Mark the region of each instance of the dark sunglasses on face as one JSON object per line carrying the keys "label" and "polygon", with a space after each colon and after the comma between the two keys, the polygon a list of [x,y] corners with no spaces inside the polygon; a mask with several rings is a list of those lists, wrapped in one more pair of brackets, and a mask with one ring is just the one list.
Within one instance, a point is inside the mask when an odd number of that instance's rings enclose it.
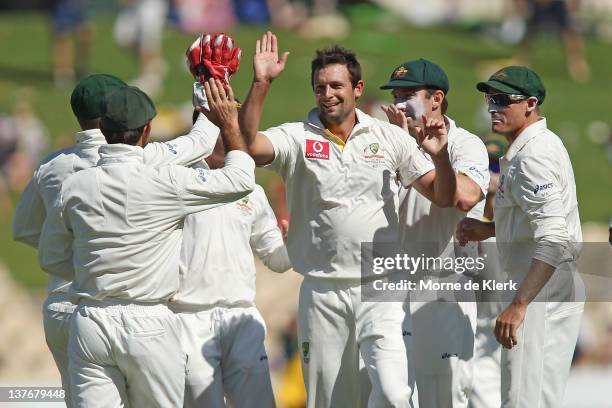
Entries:
{"label": "dark sunglasses on face", "polygon": [[511,104],[520,102],[529,98],[528,96],[517,94],[512,94],[498,93],[496,94],[485,94],[485,100],[489,106],[506,107]]}

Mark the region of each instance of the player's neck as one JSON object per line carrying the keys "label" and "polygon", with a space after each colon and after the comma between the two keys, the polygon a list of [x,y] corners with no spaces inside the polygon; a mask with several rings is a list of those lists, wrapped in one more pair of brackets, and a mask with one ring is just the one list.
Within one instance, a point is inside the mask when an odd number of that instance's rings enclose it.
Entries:
{"label": "player's neck", "polygon": [[346,142],[357,122],[356,112],[353,113],[347,116],[342,122],[338,123],[324,123],[326,129],[342,140],[344,142]]}

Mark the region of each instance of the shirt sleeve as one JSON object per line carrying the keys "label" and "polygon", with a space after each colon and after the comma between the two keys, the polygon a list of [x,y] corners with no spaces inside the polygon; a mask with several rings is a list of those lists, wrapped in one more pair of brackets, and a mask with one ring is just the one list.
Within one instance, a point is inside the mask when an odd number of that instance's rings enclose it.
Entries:
{"label": "shirt sleeve", "polygon": [[263,190],[261,187],[257,186],[253,196],[257,201],[257,212],[255,216],[250,239],[250,244],[257,257],[260,258],[267,267],[275,272],[284,272],[291,268],[291,264],[285,246],[280,229],[278,228],[276,218]]}
{"label": "shirt sleeve", "polygon": [[525,214],[533,231],[535,244],[534,258],[556,267],[560,264],[573,259],[573,254],[570,247],[570,239],[564,210],[563,195],[563,187],[560,182],[559,172],[555,163],[542,155],[525,157],[519,165],[516,178],[517,188],[512,189],[513,197]]}
{"label": "shirt sleeve", "polygon": [[392,132],[395,132],[394,139],[398,141],[398,169],[401,182],[404,187],[407,187],[423,175],[434,169],[434,166],[421,151],[413,137],[403,130],[395,125],[391,125]]}
{"label": "shirt sleeve", "polygon": [[184,215],[201,211],[240,199],[250,193],[255,186],[255,178],[254,174],[255,164],[252,158],[247,154],[241,151],[231,151],[226,154],[225,167],[213,170],[202,168],[188,168],[176,166],[167,167],[178,198],[182,205]]}
{"label": "shirt sleeve", "polygon": [[219,133],[218,127],[208,120],[203,114],[199,114],[198,118],[196,122],[189,133],[166,142],[156,142],[148,143],[144,149],[144,164],[155,167],[172,164],[177,165],[188,166],[209,156],[212,152],[216,143]]}
{"label": "shirt sleeve", "polygon": [[455,143],[452,160],[452,165],[455,171],[466,175],[479,186],[485,196],[489,187],[490,176],[488,168],[489,162],[488,156],[485,145],[476,135],[470,135],[459,143]]}
{"label": "shirt sleeve", "polygon": [[21,196],[16,208],[12,226],[13,230],[13,239],[36,248],[38,247],[41,233],[46,216],[46,211],[42,197],[39,190],[38,179],[37,180],[38,171],[36,171]]}
{"label": "shirt sleeve", "polygon": [[289,127],[286,124],[285,126],[281,126],[270,128],[263,132],[260,132],[266,137],[267,137],[273,146],[275,155],[273,161],[267,165],[265,167],[276,172],[284,178],[288,175],[289,170],[295,161],[296,150]]}
{"label": "shirt sleeve", "polygon": [[63,208],[63,200],[61,194],[57,201],[50,208],[42,230],[38,254],[39,264],[44,271],[70,281],[74,279],[73,246],[74,237]]}

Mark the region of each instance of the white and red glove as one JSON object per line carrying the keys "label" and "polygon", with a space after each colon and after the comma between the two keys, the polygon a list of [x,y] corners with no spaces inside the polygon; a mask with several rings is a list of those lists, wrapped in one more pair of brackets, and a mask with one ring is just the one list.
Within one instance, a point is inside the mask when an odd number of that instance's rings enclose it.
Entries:
{"label": "white and red glove", "polygon": [[226,88],[229,83],[231,76],[238,70],[240,63],[241,49],[234,46],[235,42],[232,37],[224,33],[213,33],[215,34],[202,33],[193,43],[186,52],[187,61],[187,65],[190,71],[196,80],[202,83],[211,78],[221,80]]}

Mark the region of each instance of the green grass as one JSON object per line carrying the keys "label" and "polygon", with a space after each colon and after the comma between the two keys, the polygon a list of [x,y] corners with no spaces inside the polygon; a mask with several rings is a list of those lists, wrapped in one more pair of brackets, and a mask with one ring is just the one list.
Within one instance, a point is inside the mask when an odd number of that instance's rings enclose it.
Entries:
{"label": "green grass", "polygon": [[[352,14],[353,28],[350,36],[339,43],[356,51],[362,63],[366,89],[364,99],[389,101],[389,94],[377,88],[385,82],[393,68],[406,60],[421,57],[431,59],[446,69],[451,81],[449,114],[463,127],[474,132],[480,131],[476,116],[482,105],[482,96],[473,86],[491,72],[478,72],[482,62],[512,57],[515,49],[497,44],[475,32],[456,28],[411,28],[390,15],[374,14],[359,9]],[[587,124],[597,120],[611,123],[612,81],[609,70],[612,65],[611,46],[591,39],[586,43],[594,79],[587,85],[574,84],[567,75],[560,41],[549,38],[540,38],[534,44],[533,66],[543,77],[548,90],[544,111],[550,127],[563,137],[570,152],[576,175],[581,217],[583,221],[607,222],[612,206],[612,169],[606,158],[602,147],[594,144],[586,137]],[[54,87],[51,78],[51,44],[48,17],[40,14],[2,14],[0,21],[0,112],[10,112],[13,108],[17,90],[26,87],[33,89],[33,108],[48,128],[57,147],[59,139],[70,140],[77,127],[69,106],[70,89],[59,90]],[[274,84],[262,120],[262,127],[303,118],[314,102],[309,83],[310,62],[315,49],[334,42],[326,40],[304,40],[291,33],[279,31],[280,48],[291,52],[286,71]],[[176,105],[189,101],[192,81],[183,66],[183,52],[195,36],[168,29],[164,39],[164,52],[169,69],[163,94],[156,99],[157,105]],[[130,54],[116,45],[112,39],[112,19],[107,16],[97,18],[97,29],[90,62],[91,71],[112,73],[126,80],[136,75],[136,65]],[[7,264],[18,280],[31,287],[44,285],[47,277],[38,269],[35,251],[10,240],[10,221],[0,221],[0,260]],[[240,26],[230,30],[244,51],[241,70],[232,80],[237,96],[244,98],[250,83],[254,44],[266,27]],[[259,179],[264,185],[270,176],[265,172],[259,172]]]}

